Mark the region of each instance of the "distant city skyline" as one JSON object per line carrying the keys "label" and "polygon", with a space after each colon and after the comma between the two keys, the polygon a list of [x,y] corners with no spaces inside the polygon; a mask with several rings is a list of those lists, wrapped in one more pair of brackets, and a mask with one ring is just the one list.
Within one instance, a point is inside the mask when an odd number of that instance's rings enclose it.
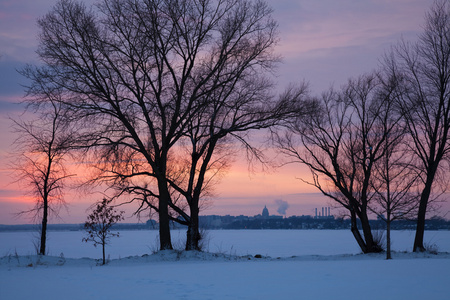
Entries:
{"label": "distant city skyline", "polygon": [[[277,70],[278,89],[282,91],[290,82],[309,82],[312,93],[318,94],[333,85],[338,87],[349,79],[377,68],[379,60],[385,51],[400,39],[413,40],[421,31],[425,12],[433,2],[432,0],[404,0],[400,1],[346,0],[339,1],[329,0],[320,1],[310,0],[298,1],[280,0],[269,0],[268,4],[274,8],[273,16],[279,23],[280,41],[276,51],[284,58]],[[17,218],[13,214],[32,207],[16,184],[12,184],[11,176],[7,166],[8,158],[14,138],[10,127],[12,122],[7,118],[20,115],[23,111],[23,105],[18,105],[24,94],[23,88],[24,80],[16,71],[28,63],[34,64],[38,63],[36,56],[38,30],[36,24],[36,19],[48,12],[56,0],[18,0],[0,2],[0,141],[0,224],[14,224],[32,222],[25,217]],[[308,214],[313,215],[316,207],[328,206],[329,201],[312,187],[302,182],[299,178],[310,180],[309,170],[299,165],[288,165],[276,171],[250,173],[245,159],[238,157],[215,190],[214,196],[202,214],[211,214],[250,215],[259,213],[265,204],[271,212],[275,213],[278,207],[276,201],[281,200],[287,202],[286,216]],[[68,211],[61,210],[61,218],[51,222],[84,222],[86,215],[86,209],[102,195],[81,196],[71,191],[67,193]],[[134,208],[126,208],[128,217]]]}

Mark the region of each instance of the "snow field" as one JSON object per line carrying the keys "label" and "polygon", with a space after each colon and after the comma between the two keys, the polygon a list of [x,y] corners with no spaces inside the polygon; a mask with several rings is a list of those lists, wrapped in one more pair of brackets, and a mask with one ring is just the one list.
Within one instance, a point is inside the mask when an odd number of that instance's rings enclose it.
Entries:
{"label": "snow field", "polygon": [[[450,294],[449,276],[450,256],[446,255],[414,257],[410,254],[398,254],[398,259],[387,261],[380,255],[364,256],[302,257],[287,259],[264,259],[246,258],[238,259],[219,257],[215,260],[207,256],[194,259],[189,257],[163,257],[159,253],[148,257],[144,257],[116,260],[105,266],[96,266],[95,261],[86,259],[67,260],[64,265],[49,259],[29,267],[23,266],[18,267],[13,260],[8,263],[3,261],[0,267],[0,299],[68,299],[213,299],[447,299]],[[39,258],[35,257],[20,257],[19,260],[36,262]]]}
{"label": "snow field", "polygon": [[[210,253],[166,251],[151,254],[157,247],[157,231],[124,231],[107,249],[112,259],[106,267],[97,265],[102,250],[81,242],[83,232],[50,232],[49,247],[51,256],[40,257],[35,255],[29,232],[0,233],[0,300],[26,300],[35,299],[57,300],[88,299],[196,299],[387,299],[450,299],[450,253],[442,253],[438,255],[397,252],[393,254],[394,260],[385,261],[385,254],[361,255],[349,231],[244,230],[230,231],[209,231],[206,246]],[[426,243],[437,245],[440,251],[450,252],[450,232],[446,231],[426,232]],[[398,251],[409,250],[415,232],[400,231],[393,234],[394,249]],[[173,233],[174,245],[183,245],[184,230]],[[255,254],[269,255],[260,259],[254,257]]]}

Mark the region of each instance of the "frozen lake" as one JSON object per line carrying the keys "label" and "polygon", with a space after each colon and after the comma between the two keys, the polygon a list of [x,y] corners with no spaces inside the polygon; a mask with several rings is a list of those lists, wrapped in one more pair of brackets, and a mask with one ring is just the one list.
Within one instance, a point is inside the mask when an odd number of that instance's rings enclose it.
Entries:
{"label": "frozen lake", "polygon": [[[83,257],[101,258],[101,249],[81,241],[85,232],[49,232],[48,248],[50,256],[40,257],[35,254],[33,243],[36,234],[28,232],[0,232],[0,280],[0,299],[30,300],[35,299],[59,300],[100,299],[185,299],[200,300],[219,299],[224,300],[247,299],[296,299],[397,300],[448,299],[450,288],[448,277],[450,258],[449,254],[436,255],[407,253],[395,253],[392,260],[385,260],[384,254],[372,255],[346,255],[360,252],[350,232],[346,230],[213,230],[208,232],[205,251],[220,252],[225,255],[191,252],[162,251],[150,256],[140,256],[155,251],[158,231],[122,231],[120,237],[113,240],[107,251],[113,260],[105,266],[98,266],[95,259],[79,259]],[[440,251],[450,252],[450,231],[427,231],[425,237],[427,244],[436,244]],[[394,250],[403,251],[411,249],[414,236],[414,231],[394,231],[393,236]],[[174,247],[183,248],[184,231],[173,231]],[[247,255],[270,255],[272,259],[244,257],[238,258],[228,254]],[[308,255],[334,255],[330,256],[312,256]]]}
{"label": "frozen lake", "polygon": [[[206,251],[217,253],[240,255],[252,255],[259,254],[274,257],[285,257],[307,255],[324,255],[357,254],[360,250],[349,230],[209,230],[204,241]],[[143,230],[141,231],[120,231],[120,237],[112,239],[106,250],[107,254],[112,259],[138,255],[149,254],[157,250],[158,244],[158,230]],[[101,248],[96,248],[90,243],[81,242],[85,235],[84,231],[50,231],[48,235],[47,249],[49,255],[58,256],[62,254],[68,258],[80,258],[84,257],[97,258],[101,257]],[[37,241],[37,233],[31,232],[0,232],[0,257],[11,254],[28,255],[36,253],[33,242]],[[450,231],[426,231],[425,236],[425,242],[429,245],[436,245],[439,252],[450,252]],[[392,231],[392,248],[396,251],[411,251],[414,237],[414,231]],[[185,230],[173,230],[172,235],[173,246],[178,249],[183,249],[185,238]]]}

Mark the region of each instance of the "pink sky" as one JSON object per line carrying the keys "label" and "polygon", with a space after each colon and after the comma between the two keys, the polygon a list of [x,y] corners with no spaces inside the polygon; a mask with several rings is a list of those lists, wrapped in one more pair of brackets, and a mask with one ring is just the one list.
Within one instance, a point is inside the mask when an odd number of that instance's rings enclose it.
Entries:
{"label": "pink sky", "polygon": [[[289,83],[305,80],[310,83],[312,92],[318,93],[331,85],[340,86],[350,77],[358,75],[376,68],[380,57],[390,46],[402,37],[413,40],[420,31],[425,10],[432,4],[433,0],[306,0],[302,1],[282,0],[271,0],[267,2],[275,9],[274,18],[278,21],[281,40],[277,51],[285,58],[277,71],[280,90]],[[55,2],[48,0],[12,0],[0,2],[0,183],[0,224],[13,224],[29,222],[26,218],[14,218],[13,214],[30,206],[21,199],[23,193],[11,182],[10,173],[6,166],[8,153],[14,137],[10,131],[10,122],[7,117],[20,114],[22,108],[14,103],[20,100],[23,94],[23,90],[20,85],[24,80],[14,71],[27,63],[36,63],[35,51],[37,46],[36,18],[46,13]],[[212,200],[211,205],[204,213],[209,214],[254,215],[260,213],[265,204],[274,215],[277,207],[275,199],[281,199],[289,203],[288,215],[314,214],[314,207],[327,206],[327,200],[316,194],[315,190],[301,182],[298,177],[309,179],[309,173],[296,164],[270,173],[249,173],[245,161],[238,159],[216,189],[216,198]],[[69,212],[61,212],[61,219],[53,222],[79,223],[85,220],[85,210],[92,203],[80,196],[69,196]]]}

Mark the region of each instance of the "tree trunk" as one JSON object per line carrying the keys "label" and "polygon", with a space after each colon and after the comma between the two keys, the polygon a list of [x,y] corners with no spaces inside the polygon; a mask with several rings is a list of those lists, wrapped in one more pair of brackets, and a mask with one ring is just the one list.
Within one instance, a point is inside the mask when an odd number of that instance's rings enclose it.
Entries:
{"label": "tree trunk", "polygon": [[422,252],[426,250],[423,243],[424,238],[425,224],[427,208],[429,199],[431,192],[431,188],[434,178],[434,172],[428,176],[425,185],[424,189],[421,195],[418,213],[417,218],[417,222],[415,238],[413,248],[413,252]]}
{"label": "tree trunk", "polygon": [[194,204],[190,206],[190,221],[188,226],[186,244],[186,249],[187,251],[194,250],[200,251],[199,242],[201,238],[199,231],[199,210],[198,205]]}
{"label": "tree trunk", "polygon": [[170,225],[168,205],[169,203],[170,195],[166,183],[159,180],[158,184],[160,196],[159,199],[159,224],[160,246],[160,250],[171,250],[173,249],[171,241]]}
{"label": "tree trunk", "polygon": [[105,243],[103,240],[102,245],[102,251],[103,263],[101,264],[105,265],[106,264],[105,255]]}
{"label": "tree trunk", "polygon": [[423,243],[424,237],[425,224],[426,214],[426,210],[428,199],[425,199],[423,194],[422,194],[419,206],[418,214],[417,219],[416,231],[414,243],[413,248],[413,252],[421,252],[425,251],[425,248]]}
{"label": "tree trunk", "polygon": [[44,203],[43,208],[43,215],[41,227],[40,243],[40,247],[39,254],[41,255],[45,255],[46,249],[46,236],[48,217],[48,201],[46,196],[44,196],[43,203]]}
{"label": "tree trunk", "polygon": [[357,225],[357,219],[356,214],[352,209],[351,212],[351,231],[363,253],[367,253],[367,248],[366,244],[359,231]]}
{"label": "tree trunk", "polygon": [[360,219],[365,241],[366,248],[366,252],[363,253],[378,253],[382,251],[382,249],[379,245],[374,242],[373,235],[371,229],[370,223],[366,212],[365,211],[360,214]]}
{"label": "tree trunk", "polygon": [[391,222],[389,214],[388,214],[386,222],[387,227],[386,230],[386,258],[387,260],[392,259],[391,254],[391,238],[390,236],[391,232],[390,230],[391,226]]}

